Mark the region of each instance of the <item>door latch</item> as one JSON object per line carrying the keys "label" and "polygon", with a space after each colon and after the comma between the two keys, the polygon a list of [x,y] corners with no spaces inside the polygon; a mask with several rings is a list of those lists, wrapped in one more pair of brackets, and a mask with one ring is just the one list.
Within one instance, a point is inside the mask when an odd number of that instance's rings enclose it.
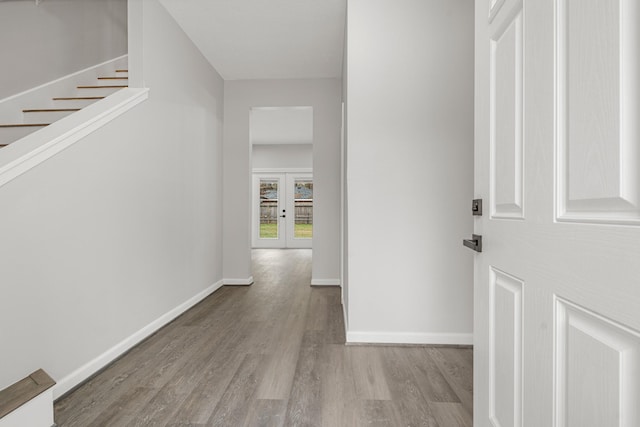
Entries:
{"label": "door latch", "polygon": [[472,239],[464,239],[463,241],[463,245],[477,252],[482,252],[482,236],[480,235],[472,234]]}

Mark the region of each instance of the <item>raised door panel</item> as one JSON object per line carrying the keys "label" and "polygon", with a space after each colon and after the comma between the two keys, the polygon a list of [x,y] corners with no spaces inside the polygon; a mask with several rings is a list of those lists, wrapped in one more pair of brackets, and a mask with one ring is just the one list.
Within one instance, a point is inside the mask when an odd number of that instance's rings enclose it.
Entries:
{"label": "raised door panel", "polygon": [[635,427],[640,425],[640,342],[640,336],[637,332],[562,299],[556,299],[556,353],[555,357],[556,371],[556,408],[555,427]]}
{"label": "raised door panel", "polygon": [[489,379],[490,383],[489,410],[490,419],[494,427],[522,427],[522,332],[523,282],[516,278],[495,268],[491,268],[490,287],[490,316]]}
{"label": "raised door panel", "polygon": [[557,165],[558,186],[557,218],[561,221],[624,223],[640,223],[640,65],[640,37],[637,23],[640,19],[640,7],[637,0],[557,0],[557,100],[558,104]]}
{"label": "raised door panel", "polygon": [[524,212],[523,127],[523,65],[522,14],[521,5],[516,4],[496,20],[495,30],[491,40],[490,102],[491,126],[490,144],[491,218],[524,219]]}

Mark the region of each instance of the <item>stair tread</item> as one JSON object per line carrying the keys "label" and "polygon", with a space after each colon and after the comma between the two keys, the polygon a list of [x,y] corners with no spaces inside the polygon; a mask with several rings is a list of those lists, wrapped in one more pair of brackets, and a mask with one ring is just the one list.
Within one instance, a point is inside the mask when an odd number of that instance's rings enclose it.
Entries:
{"label": "stair tread", "polygon": [[51,98],[54,100],[96,100],[103,99],[106,97],[102,96],[99,96],[95,97],[63,97]]}
{"label": "stair tread", "polygon": [[128,69],[119,69],[117,70],[115,71],[117,72],[128,72]]}
{"label": "stair tread", "polygon": [[43,123],[41,124],[0,124],[0,128],[23,127],[44,127],[49,125],[49,123]]}
{"label": "stair tread", "polygon": [[0,419],[39,395],[56,384],[54,380],[43,370],[39,369],[31,374],[27,377],[0,391]]}
{"label": "stair tread", "polygon": [[36,112],[73,112],[78,111],[81,109],[79,108],[60,108],[58,109],[29,109],[21,110],[25,113]]}
{"label": "stair tread", "polygon": [[108,76],[104,77],[98,77],[98,80],[128,80],[128,77],[113,77]]}

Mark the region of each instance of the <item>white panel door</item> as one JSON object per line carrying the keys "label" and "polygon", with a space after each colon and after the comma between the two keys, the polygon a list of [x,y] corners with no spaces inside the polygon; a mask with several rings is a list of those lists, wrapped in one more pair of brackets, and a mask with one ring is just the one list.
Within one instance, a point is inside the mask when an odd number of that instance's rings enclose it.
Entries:
{"label": "white panel door", "polygon": [[483,235],[483,252],[475,254],[474,426],[479,427],[640,427],[640,2],[634,0],[476,0],[476,64],[475,197],[484,199],[484,215],[475,217],[475,234]]}

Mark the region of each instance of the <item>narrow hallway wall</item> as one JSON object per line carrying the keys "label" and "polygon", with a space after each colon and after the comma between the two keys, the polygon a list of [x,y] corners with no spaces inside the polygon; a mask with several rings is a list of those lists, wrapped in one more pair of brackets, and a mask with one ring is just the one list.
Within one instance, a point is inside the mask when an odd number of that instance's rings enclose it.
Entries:
{"label": "narrow hallway wall", "polygon": [[473,133],[474,1],[468,0],[350,0],[348,4],[346,83],[347,120],[348,276],[348,340],[356,342],[471,344],[473,325],[473,253],[462,247],[461,240],[471,235],[473,223],[470,208],[473,192]]}

